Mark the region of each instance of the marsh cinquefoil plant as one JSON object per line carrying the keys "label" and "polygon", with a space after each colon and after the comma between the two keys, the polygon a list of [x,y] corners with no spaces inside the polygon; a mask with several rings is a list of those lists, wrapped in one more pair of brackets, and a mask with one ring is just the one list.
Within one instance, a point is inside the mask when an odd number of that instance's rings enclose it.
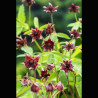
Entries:
{"label": "marsh cinquefoil plant", "polygon": [[[44,6],[44,10],[46,13],[50,13],[50,23],[48,23],[40,27],[39,26],[39,22],[37,17],[34,17],[34,24],[35,28],[30,28],[30,24],[27,23],[26,24],[25,9],[23,4],[22,4],[19,9],[18,15],[16,20],[17,22],[16,26],[17,31],[16,32],[16,49],[18,50],[24,51],[25,55],[23,55],[21,54],[16,57],[25,57],[25,61],[24,62],[20,62],[24,65],[27,70],[23,78],[18,76],[17,77],[17,84],[21,83],[21,86],[16,95],[17,98],[21,97],[25,92],[26,94],[29,89],[32,94],[33,98],[78,98],[82,98],[81,91],[81,82],[82,78],[81,71],[81,59],[77,58],[77,55],[81,55],[81,51],[82,47],[81,43],[79,46],[75,46],[77,39],[83,39],[80,37],[82,37],[80,32],[82,32],[82,22],[77,18],[76,13],[79,12],[79,6],[76,6],[73,2],[71,6],[71,7],[68,8],[70,12],[75,13],[75,17],[76,21],[75,23],[68,24],[68,28],[69,27],[73,28],[69,31],[69,36],[64,33],[59,33],[55,30],[53,22],[53,13],[56,12],[59,7],[57,6],[55,7],[54,8],[50,2],[48,7]],[[32,38],[31,44],[34,43],[35,43],[39,50],[39,52],[37,52],[33,51],[33,47],[29,46],[26,38],[28,36]],[[35,4],[36,2],[33,0],[22,0],[22,2],[25,2],[25,5],[29,6],[29,16],[31,12],[30,11],[31,5]],[[66,42],[61,42],[59,41],[59,37],[66,39]],[[29,71],[35,72],[33,73],[35,74],[30,76]],[[42,37],[42,33],[46,33],[46,37]],[[39,40],[42,42],[41,45],[36,41]],[[30,20],[29,18],[29,23],[30,23],[31,18]],[[20,33],[24,32],[23,33],[23,34]],[[25,36],[24,38],[22,37]],[[39,78],[38,76],[39,74]]]}

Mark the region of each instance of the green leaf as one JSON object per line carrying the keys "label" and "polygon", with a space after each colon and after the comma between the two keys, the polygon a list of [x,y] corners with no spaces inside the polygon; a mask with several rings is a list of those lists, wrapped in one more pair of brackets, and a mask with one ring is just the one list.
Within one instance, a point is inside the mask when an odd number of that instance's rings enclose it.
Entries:
{"label": "green leaf", "polygon": [[48,79],[47,81],[50,82],[56,81],[56,76],[57,76],[56,72],[55,72],[51,73],[51,74]]}
{"label": "green leaf", "polygon": [[[38,29],[41,30],[47,27],[49,25],[47,24],[43,25]],[[50,23],[49,23],[50,25],[52,24]]]}
{"label": "green leaf", "polygon": [[30,46],[24,45],[26,46],[21,47],[21,51],[22,50],[31,56],[33,56],[33,50]]}
{"label": "green leaf", "polygon": [[30,86],[26,87],[25,87],[20,90],[16,95],[16,97],[18,97],[22,95],[31,88],[30,87]]}
{"label": "green leaf", "polygon": [[27,31],[28,29],[29,31],[29,25],[26,23],[24,23],[23,28],[23,32]]}
{"label": "green leaf", "polygon": [[34,26],[38,28],[39,30],[39,24],[38,17],[34,17]]}
{"label": "green leaf", "polygon": [[57,36],[62,38],[69,39],[71,38],[66,34],[62,33],[57,33]]}
{"label": "green leaf", "polygon": [[67,86],[67,78],[65,73],[64,70],[60,70],[59,75],[60,79],[64,86]]}
{"label": "green leaf", "polygon": [[16,22],[16,36],[17,36],[22,32],[23,28],[20,22]]}
{"label": "green leaf", "polygon": [[24,24],[26,19],[25,16],[24,5],[22,4],[19,8],[18,16],[18,20],[22,22]]}
{"label": "green leaf", "polygon": [[54,63],[55,63],[55,59],[54,54],[50,54],[48,57],[47,62],[47,64]]}
{"label": "green leaf", "polygon": [[21,57],[25,57],[25,54],[24,54],[17,55],[17,58]]}
{"label": "green leaf", "polygon": [[58,50],[58,42],[57,33],[52,33],[51,36],[51,40],[54,41],[54,45],[56,45],[54,47],[57,52]]}
{"label": "green leaf", "polygon": [[80,52],[81,54],[80,50],[81,51],[80,49],[82,48],[82,45],[79,45],[75,50],[73,54],[71,55],[71,59],[72,58],[76,57]]}
{"label": "green leaf", "polygon": [[82,82],[83,81],[79,82],[78,86],[77,84],[76,87],[76,88],[80,98],[82,98]]}
{"label": "green leaf", "polygon": [[54,54],[58,56],[62,57],[62,59],[66,59],[66,56],[59,52],[55,51],[53,51],[53,55]]}
{"label": "green leaf", "polygon": [[32,33],[32,30],[28,30],[30,31],[27,31],[23,34],[26,35]]}
{"label": "green leaf", "polygon": [[79,30],[77,29],[82,28],[82,26],[81,22],[78,21],[74,23],[70,23],[67,27],[72,27],[71,31],[72,30],[74,29]]}
{"label": "green leaf", "polygon": [[75,70],[77,76],[78,75],[82,76],[82,60],[77,58],[73,58],[72,63],[74,65],[73,69]]}

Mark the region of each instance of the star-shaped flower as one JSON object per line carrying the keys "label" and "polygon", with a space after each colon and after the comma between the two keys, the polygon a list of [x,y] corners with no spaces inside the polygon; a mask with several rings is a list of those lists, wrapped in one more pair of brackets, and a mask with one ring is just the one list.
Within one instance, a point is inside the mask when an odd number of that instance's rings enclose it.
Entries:
{"label": "star-shaped flower", "polygon": [[26,60],[24,63],[24,65],[27,67],[25,68],[34,69],[35,70],[38,65],[39,57],[30,57],[30,56],[26,54],[25,60]]}
{"label": "star-shaped flower", "polygon": [[22,39],[16,39],[16,45],[17,47],[21,47],[27,44],[27,42],[26,38]]}
{"label": "star-shaped flower", "polygon": [[34,31],[34,29],[32,29],[32,33],[28,34],[28,35],[32,37],[32,42],[37,39],[42,39],[42,35],[41,35],[43,31],[44,30],[38,30],[37,26]]}
{"label": "star-shaped flower", "polygon": [[76,12],[74,13],[79,12],[79,6],[75,5],[77,4],[72,3],[72,5],[68,8],[70,11],[71,12]]}
{"label": "star-shaped flower", "polygon": [[61,63],[61,67],[62,65],[61,69],[65,71],[65,73],[67,73],[71,71],[73,72],[75,71],[71,68],[75,67],[71,64],[71,60],[67,61],[69,60],[64,61],[66,60],[63,60],[64,63]]}
{"label": "star-shaped flower", "polygon": [[50,50],[50,51],[54,49],[54,41],[53,41],[49,38],[46,42],[45,40],[43,47],[44,47],[44,51],[46,51]]}
{"label": "star-shaped flower", "polygon": [[52,13],[57,11],[58,6],[55,7],[54,8],[50,2],[48,7],[44,6],[43,5],[44,11],[46,11],[48,13]]}

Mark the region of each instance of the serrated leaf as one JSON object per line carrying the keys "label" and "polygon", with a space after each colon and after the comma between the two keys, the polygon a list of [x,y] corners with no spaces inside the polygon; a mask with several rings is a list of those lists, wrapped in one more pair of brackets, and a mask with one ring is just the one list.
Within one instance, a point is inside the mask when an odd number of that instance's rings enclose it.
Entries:
{"label": "serrated leaf", "polygon": [[23,51],[31,56],[33,56],[33,50],[30,46],[24,45],[26,46],[21,47],[21,51],[22,49]]}
{"label": "serrated leaf", "polygon": [[82,28],[82,26],[81,22],[77,21],[78,22],[68,24],[67,28],[68,27],[72,27],[71,31],[72,30],[74,29],[79,30],[77,29]]}
{"label": "serrated leaf", "polygon": [[17,36],[22,32],[23,28],[21,24],[22,23],[16,22],[16,36]]}
{"label": "serrated leaf", "polygon": [[24,54],[17,55],[17,58],[21,57],[25,57],[25,54]]}
{"label": "serrated leaf", "polygon": [[39,24],[38,17],[34,17],[34,26],[38,28],[39,30]]}
{"label": "serrated leaf", "polygon": [[50,54],[48,57],[47,62],[47,64],[54,63],[55,63],[55,59],[54,54]]}
{"label": "serrated leaf", "polygon": [[30,89],[30,86],[26,87],[25,87],[20,90],[16,95],[16,97],[18,97],[22,95],[28,90]]}
{"label": "serrated leaf", "polygon": [[22,22],[24,24],[26,19],[25,16],[24,5],[23,4],[19,7],[18,16],[18,20]]}
{"label": "serrated leaf", "polygon": [[29,30],[25,32],[24,35],[26,35],[32,33],[32,30]]}
{"label": "serrated leaf", "polygon": [[69,39],[71,38],[66,34],[62,33],[57,33],[57,36],[62,38]]}
{"label": "serrated leaf", "polygon": [[[47,27],[49,25],[47,24],[43,25],[38,29],[41,30]],[[50,25],[52,24],[50,23],[49,23]]]}
{"label": "serrated leaf", "polygon": [[61,82],[61,84],[62,82],[64,86],[67,86],[67,78],[65,73],[64,70],[60,70],[59,75]]}

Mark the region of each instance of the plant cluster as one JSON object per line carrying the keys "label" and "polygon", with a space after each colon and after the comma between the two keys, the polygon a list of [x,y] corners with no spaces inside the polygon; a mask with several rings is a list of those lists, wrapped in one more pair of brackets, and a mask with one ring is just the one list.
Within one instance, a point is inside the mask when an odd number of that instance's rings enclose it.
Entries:
{"label": "plant cluster", "polygon": [[[51,22],[44,25],[40,27],[39,26],[38,18],[36,16],[34,19],[34,24],[35,28],[30,28],[31,16],[30,12],[31,10],[31,5],[37,3],[33,0],[22,0],[22,2],[24,2],[26,6],[29,6],[29,24],[25,23],[25,18],[24,7],[23,3],[20,7],[17,19],[16,18],[17,23],[16,42],[17,49],[19,49],[25,52],[25,61],[21,63],[28,69],[28,70],[23,78],[17,78],[17,81],[21,83],[24,88],[17,93],[16,97],[18,97],[22,95],[23,93],[29,89],[33,92],[33,97],[36,98],[41,98],[39,97],[46,98],[58,98],[62,93],[63,97],[61,98],[70,98],[68,97],[70,94],[71,98],[76,98],[78,96],[81,98],[80,94],[77,89],[77,84],[80,82],[75,79],[78,77],[80,77],[81,73],[75,68],[73,67],[78,66],[73,64],[73,61],[76,55],[80,53],[82,47],[81,46],[75,46],[75,40],[77,39],[81,39],[82,29],[82,19],[79,19],[77,18],[76,13],[79,13],[79,6],[75,5],[77,4],[72,3],[72,5],[68,8],[70,13],[69,14],[72,12],[75,13],[75,16],[76,22],[74,23],[69,24],[68,27],[72,27],[72,29],[68,31],[70,36],[70,37],[64,33],[57,33],[55,27],[56,24],[53,23],[53,13],[57,11],[59,7],[58,6],[54,7],[53,6],[50,2],[49,5],[50,6],[44,6],[43,8],[46,13],[50,15]],[[40,52],[34,52],[32,47],[28,46],[28,44],[26,36],[30,36],[32,39],[31,43],[35,43],[37,46]],[[67,39],[69,40],[65,42],[59,42],[58,36],[59,37]],[[31,69],[34,73],[34,77],[30,76],[28,74]],[[74,84],[70,84],[70,76],[74,79],[72,82]],[[37,40],[41,40],[42,42],[41,46],[37,41]],[[45,39],[42,35],[45,31],[46,36]],[[40,78],[37,78],[36,74],[38,73]],[[25,36],[23,39],[21,32],[23,32],[24,37]],[[19,58],[19,56],[21,57],[23,55],[18,55]],[[73,88],[70,87],[72,86]]]}

